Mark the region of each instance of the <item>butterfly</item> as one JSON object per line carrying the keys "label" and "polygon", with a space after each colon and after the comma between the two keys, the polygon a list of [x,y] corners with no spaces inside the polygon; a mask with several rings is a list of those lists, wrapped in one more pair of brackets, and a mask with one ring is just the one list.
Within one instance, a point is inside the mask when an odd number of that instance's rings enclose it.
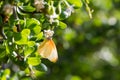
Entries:
{"label": "butterfly", "polygon": [[58,58],[58,54],[57,51],[54,41],[53,42],[52,37],[54,33],[54,32],[50,30],[44,30],[45,35],[46,39],[44,39],[44,41],[40,44],[38,48],[38,52],[42,58],[46,58],[52,62],[56,62]]}

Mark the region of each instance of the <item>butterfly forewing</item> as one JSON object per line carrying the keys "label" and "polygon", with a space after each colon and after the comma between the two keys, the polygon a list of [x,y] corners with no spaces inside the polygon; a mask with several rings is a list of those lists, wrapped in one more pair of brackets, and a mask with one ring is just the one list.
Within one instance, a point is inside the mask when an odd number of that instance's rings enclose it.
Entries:
{"label": "butterfly forewing", "polygon": [[38,49],[39,54],[40,52],[41,57],[49,59],[51,62],[56,62],[58,58],[56,47],[52,39],[48,40],[50,39],[45,39],[47,40],[44,40],[41,44]]}

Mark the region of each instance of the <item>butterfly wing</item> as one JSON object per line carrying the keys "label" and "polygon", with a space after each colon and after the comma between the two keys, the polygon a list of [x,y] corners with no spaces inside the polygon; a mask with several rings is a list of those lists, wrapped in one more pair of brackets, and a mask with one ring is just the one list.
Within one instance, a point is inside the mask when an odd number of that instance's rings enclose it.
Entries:
{"label": "butterfly wing", "polygon": [[56,62],[58,58],[57,51],[56,47],[52,39],[48,40],[47,38],[46,40],[44,40],[41,44],[38,49],[39,54],[40,52],[41,57],[46,58],[52,62]]}

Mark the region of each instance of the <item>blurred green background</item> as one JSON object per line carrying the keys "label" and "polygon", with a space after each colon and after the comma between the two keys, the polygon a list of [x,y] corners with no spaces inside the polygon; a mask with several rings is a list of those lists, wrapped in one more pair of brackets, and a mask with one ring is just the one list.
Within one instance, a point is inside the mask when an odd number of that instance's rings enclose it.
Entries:
{"label": "blurred green background", "polygon": [[43,63],[48,67],[48,71],[43,75],[40,76],[40,80],[120,80],[120,0],[90,0],[90,4],[89,5],[91,9],[94,9],[93,16],[91,20],[88,15],[88,14],[85,10],[85,5],[84,3],[82,9],[78,9],[73,13],[71,17],[70,16],[67,20],[63,21],[66,22],[68,26],[65,30],[57,29],[53,38],[56,44],[58,50],[59,60],[55,63],[51,63],[47,60],[42,60]]}

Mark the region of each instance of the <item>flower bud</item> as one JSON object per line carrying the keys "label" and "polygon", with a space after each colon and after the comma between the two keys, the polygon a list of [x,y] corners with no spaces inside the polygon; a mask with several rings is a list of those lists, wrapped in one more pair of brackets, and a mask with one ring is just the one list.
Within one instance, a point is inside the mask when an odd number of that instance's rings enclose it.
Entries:
{"label": "flower bud", "polygon": [[7,5],[4,5],[3,9],[4,15],[9,16],[13,14],[13,6],[9,4],[5,4]]}
{"label": "flower bud", "polygon": [[45,7],[46,2],[43,1],[45,0],[34,0],[34,5],[36,8],[37,13],[38,12],[42,12],[42,11]]}

